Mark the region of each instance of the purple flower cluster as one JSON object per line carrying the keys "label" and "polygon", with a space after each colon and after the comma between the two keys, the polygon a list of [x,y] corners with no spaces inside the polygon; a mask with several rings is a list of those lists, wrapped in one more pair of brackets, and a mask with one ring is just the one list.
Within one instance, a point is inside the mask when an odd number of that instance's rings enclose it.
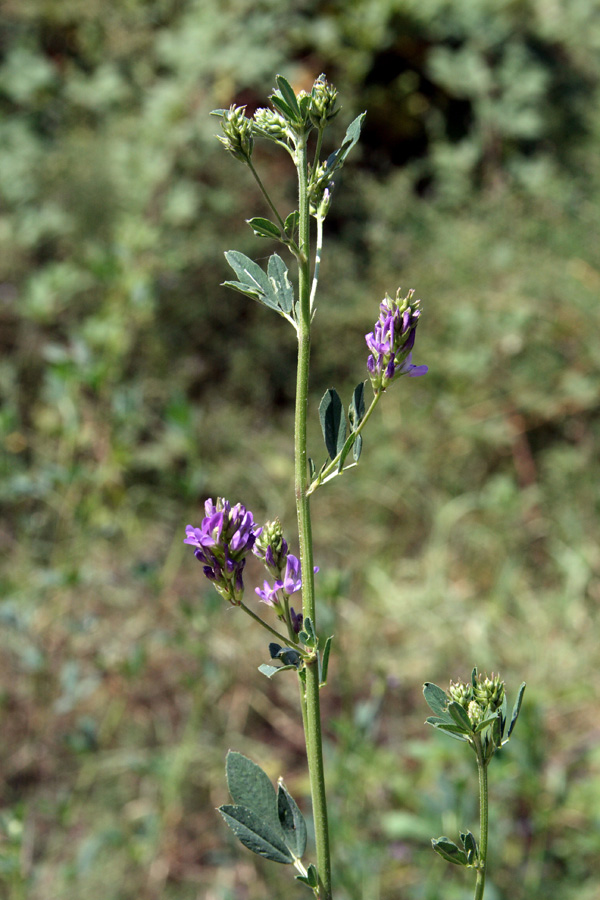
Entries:
{"label": "purple flower cluster", "polygon": [[380,314],[373,331],[365,336],[366,343],[371,352],[367,361],[367,365],[374,391],[378,392],[384,389],[394,379],[404,374],[415,377],[425,374],[429,368],[424,365],[419,366],[411,364],[411,351],[414,345],[416,329],[421,313],[419,300],[413,301],[414,290],[410,290],[405,298],[401,298],[399,289],[394,300],[387,295],[380,305]]}
{"label": "purple flower cluster", "polygon": [[204,573],[223,597],[236,606],[240,603],[244,588],[242,576],[248,554],[252,551],[257,537],[261,530],[255,523],[251,512],[239,503],[232,507],[228,501],[218,497],[216,505],[210,498],[205,503],[206,515],[199,528],[187,525],[185,543],[195,547],[195,556],[203,565]]}

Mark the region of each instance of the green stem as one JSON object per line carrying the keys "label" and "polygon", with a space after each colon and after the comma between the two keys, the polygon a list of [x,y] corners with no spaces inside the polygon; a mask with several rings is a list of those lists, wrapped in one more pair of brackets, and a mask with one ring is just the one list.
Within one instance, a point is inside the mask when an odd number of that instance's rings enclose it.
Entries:
{"label": "green stem", "polygon": [[285,637],[269,625],[241,601],[237,605],[245,612],[280,641],[285,646],[291,645],[296,650],[305,658],[309,656],[301,645],[289,637]]}
{"label": "green stem", "polygon": [[488,784],[487,769],[489,760],[484,759],[480,736],[476,735],[475,745],[477,760],[479,779],[480,809],[480,831],[479,854],[479,864],[477,870],[474,900],[483,900],[486,873],[488,834]]}
{"label": "green stem", "polygon": [[[299,187],[299,309],[297,318],[298,352],[294,447],[295,451],[295,489],[303,589],[303,615],[311,618],[316,629],[312,534],[309,499],[307,493],[307,418],[310,351],[310,221],[308,199],[308,173],[306,137],[297,139],[296,153]],[[305,711],[304,719],[307,756],[310,780],[321,900],[331,900],[331,869],[321,730],[318,665],[315,658],[305,669]]]}
{"label": "green stem", "polygon": [[282,233],[285,234],[285,226],[284,222],[272,201],[251,161],[248,161],[248,165],[264,197],[266,201],[278,220]]}

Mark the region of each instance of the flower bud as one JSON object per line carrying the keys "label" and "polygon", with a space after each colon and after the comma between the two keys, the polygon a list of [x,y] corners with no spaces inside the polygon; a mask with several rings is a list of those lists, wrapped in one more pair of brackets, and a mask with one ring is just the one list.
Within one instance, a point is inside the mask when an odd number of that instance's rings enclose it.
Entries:
{"label": "flower bud", "polygon": [[253,147],[252,122],[245,115],[245,107],[237,107],[233,105],[222,116],[222,127],[224,135],[217,138],[235,158],[243,162],[250,163]]}
{"label": "flower bud", "polygon": [[286,121],[281,114],[273,110],[266,108],[258,108],[254,114],[253,120],[254,124],[254,130],[259,132],[265,137],[281,141],[286,141],[288,136],[288,129]]}
{"label": "flower bud", "polygon": [[277,519],[265,524],[259,534],[253,548],[254,554],[265,563],[266,567],[278,577],[280,576],[286,565],[288,550],[288,545],[283,536],[281,522]]}
{"label": "flower bud", "polygon": [[335,87],[328,83],[325,75],[321,74],[315,81],[311,92],[311,96],[309,108],[309,116],[313,125],[318,128],[323,128],[327,122],[333,118],[338,112],[336,108],[337,91]]}

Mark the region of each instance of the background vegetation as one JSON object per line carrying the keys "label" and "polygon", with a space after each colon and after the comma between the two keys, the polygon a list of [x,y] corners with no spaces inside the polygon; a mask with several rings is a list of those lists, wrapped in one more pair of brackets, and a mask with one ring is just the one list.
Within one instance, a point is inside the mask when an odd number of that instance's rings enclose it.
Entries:
{"label": "background vegetation", "polygon": [[[259,259],[271,251],[242,222],[266,210],[246,171],[221,151],[208,110],[235,102],[262,106],[279,70],[300,89],[324,70],[342,95],[339,134],[354,115],[368,109],[365,136],[340,179],[328,227],[313,371],[315,455],[320,450],[316,405],[331,384],[346,394],[365,373],[365,340],[384,290],[414,287],[425,305],[415,361],[431,366],[426,379],[395,385],[368,435],[360,467],[318,494],[314,505],[323,627],[336,633],[337,651],[325,696],[327,755],[339,900],[459,900],[471,888],[430,851],[428,838],[475,825],[475,776],[461,746],[425,729],[421,682],[501,670],[513,692],[522,679],[529,684],[516,738],[492,770],[492,873],[487,900],[592,900],[600,895],[600,745],[598,740],[600,556],[598,445],[600,434],[600,256],[598,247],[600,10],[597,0],[371,0],[281,3],[276,0],[5,0],[0,28],[0,287],[2,502],[0,895],[8,900],[239,900],[300,895],[286,869],[265,865],[232,842],[212,809],[226,800],[223,760],[227,747],[243,750],[302,797],[308,794],[295,689],[284,680],[271,685],[255,671],[265,657],[264,640],[208,590],[182,543],[184,524],[199,522],[204,497],[222,495],[244,502],[261,518],[279,516],[293,536],[292,455],[293,333],[279,318],[219,286],[227,274],[222,252],[233,247]],[[259,159],[285,209],[294,204],[291,168],[264,150]]]}

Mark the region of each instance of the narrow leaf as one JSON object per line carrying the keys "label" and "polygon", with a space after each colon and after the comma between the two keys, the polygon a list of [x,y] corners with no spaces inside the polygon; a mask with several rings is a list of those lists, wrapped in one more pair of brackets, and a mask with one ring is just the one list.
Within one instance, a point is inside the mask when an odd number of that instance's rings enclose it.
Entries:
{"label": "narrow leaf", "polygon": [[307,837],[307,831],[305,822],[301,812],[296,803],[283,784],[279,783],[277,799],[279,819],[286,844],[296,858],[302,858],[306,849]]}
{"label": "narrow leaf", "polygon": [[312,864],[308,867],[306,876],[296,876],[296,880],[306,884],[312,888],[318,888],[318,875],[316,867]]}
{"label": "narrow leaf", "polygon": [[282,97],[287,105],[292,110],[294,118],[298,121],[301,119],[300,111],[295,93],[293,89],[287,80],[283,76],[277,75],[276,78],[277,85]]}
{"label": "narrow leaf", "polygon": [[524,681],[520,686],[516,700],[512,711],[511,720],[507,736],[509,739],[516,724],[519,715],[526,685]]}
{"label": "narrow leaf", "polygon": [[288,270],[284,262],[279,255],[275,253],[270,258],[268,264],[268,276],[272,292],[276,298],[280,309],[284,312],[290,314],[293,308],[294,294],[293,287],[290,280]]}
{"label": "narrow leaf", "polygon": [[352,399],[348,411],[348,415],[350,426],[354,432],[365,415],[364,382],[361,382],[354,390]]}
{"label": "narrow leaf", "polygon": [[338,452],[343,449],[346,432],[346,423],[342,403],[335,389],[330,389],[324,394],[319,407],[319,412],[323,436],[330,458],[334,459]]}
{"label": "narrow leaf", "polygon": [[448,838],[444,836],[437,839],[432,839],[431,843],[434,850],[445,859],[450,862],[458,865],[467,866],[467,861],[466,854],[453,842]]}
{"label": "narrow leaf", "polygon": [[293,858],[281,835],[281,828],[278,833],[271,828],[268,823],[264,822],[249,808],[238,805],[225,805],[220,807],[219,811],[227,824],[231,828],[243,845],[258,855],[275,862],[289,864],[293,863]]}
{"label": "narrow leaf", "polygon": [[316,472],[316,467],[314,461],[311,457],[308,457],[308,463],[310,480],[312,481],[314,479]]}
{"label": "narrow leaf", "polygon": [[327,169],[330,171],[340,168],[343,164],[347,155],[357,142],[359,138],[362,125],[366,113],[362,113],[353,120],[348,127],[340,148],[329,156],[327,160]]}
{"label": "narrow leaf", "polygon": [[461,838],[467,857],[467,861],[469,865],[473,864],[478,858],[478,850],[476,841],[472,833],[469,831],[466,833],[461,833]]}
{"label": "narrow leaf", "polygon": [[298,227],[299,219],[299,213],[296,209],[286,217],[284,224],[285,232],[288,237],[293,238],[296,231]]}
{"label": "narrow leaf", "polygon": [[281,232],[278,226],[267,218],[261,217],[255,217],[245,221],[251,226],[251,227],[256,235],[262,237],[280,240],[281,238]]}
{"label": "narrow leaf", "polygon": [[226,768],[227,783],[234,805],[248,808],[261,820],[269,825],[276,835],[280,832],[277,805],[276,792],[270,780],[261,767],[240,753],[230,750],[227,755]]}
{"label": "narrow leaf", "polygon": [[353,446],[353,455],[356,462],[358,462],[362,451],[362,447],[363,441],[362,435],[358,434],[356,440]]}
{"label": "narrow leaf", "polygon": [[473,726],[465,709],[458,703],[454,701],[450,701],[448,705],[448,711],[457,725],[469,734],[473,732]]}
{"label": "narrow leaf", "polygon": [[293,122],[297,120],[292,110],[286,102],[281,97],[278,92],[274,92],[270,97],[272,105],[281,113],[288,122]]}
{"label": "narrow leaf", "polygon": [[352,431],[344,443],[341,453],[338,465],[338,472],[342,471],[344,464],[350,450],[354,444],[356,440],[356,436]]}
{"label": "narrow leaf", "polygon": [[322,656],[320,680],[321,685],[326,684],[330,654],[333,636],[329,636],[326,640]]}
{"label": "narrow leaf", "polygon": [[440,731],[455,739],[463,741],[468,741],[468,737],[464,735],[464,731],[461,726],[450,724],[440,724],[434,726]]}
{"label": "narrow leaf", "polygon": [[474,728],[475,733],[479,733],[484,730],[488,726],[493,724],[499,716],[497,711],[494,715],[485,719],[477,725],[475,729]]}

